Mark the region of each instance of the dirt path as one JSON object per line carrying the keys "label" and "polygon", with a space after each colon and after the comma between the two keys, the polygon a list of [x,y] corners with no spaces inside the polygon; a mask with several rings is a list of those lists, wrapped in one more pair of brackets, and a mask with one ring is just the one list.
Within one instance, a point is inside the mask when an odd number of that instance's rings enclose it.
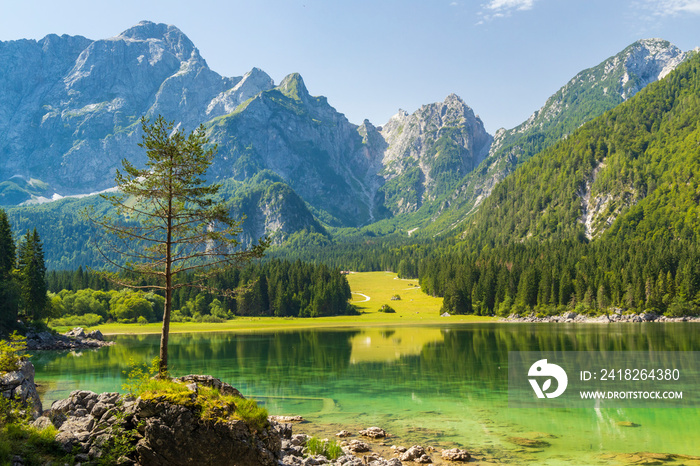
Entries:
{"label": "dirt path", "polygon": [[352,294],[359,295],[365,298],[363,301],[355,301],[358,302],[366,302],[371,300],[370,296],[368,296],[362,293],[356,292],[351,292]]}

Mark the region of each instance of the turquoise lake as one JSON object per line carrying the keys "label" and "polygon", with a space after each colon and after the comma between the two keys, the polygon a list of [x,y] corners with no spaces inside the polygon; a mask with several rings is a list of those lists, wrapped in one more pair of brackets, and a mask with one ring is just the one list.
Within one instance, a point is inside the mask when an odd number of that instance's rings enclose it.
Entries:
{"label": "turquoise lake", "polygon": [[[458,446],[470,450],[476,456],[492,462],[543,464],[606,464],[601,455],[613,453],[650,452],[700,456],[700,410],[696,408],[670,409],[508,409],[508,351],[700,351],[699,327],[691,323],[613,325],[523,324],[483,324],[424,327],[401,327],[225,333],[172,334],[170,340],[170,369],[175,376],[193,373],[213,375],[233,385],[243,393],[265,404],[270,414],[300,415],[310,421],[304,426],[330,433],[345,428],[352,431],[375,425],[384,428],[393,436],[388,442],[408,446],[416,443],[444,448]],[[159,335],[137,336],[110,336],[117,344],[95,351],[34,353],[33,360],[45,410],[54,400],[67,397],[72,390],[121,391],[130,362],[147,363],[158,354]],[[530,437],[545,435],[550,446],[538,449],[519,448],[508,437]],[[619,426],[620,422],[633,423],[636,427]]]}

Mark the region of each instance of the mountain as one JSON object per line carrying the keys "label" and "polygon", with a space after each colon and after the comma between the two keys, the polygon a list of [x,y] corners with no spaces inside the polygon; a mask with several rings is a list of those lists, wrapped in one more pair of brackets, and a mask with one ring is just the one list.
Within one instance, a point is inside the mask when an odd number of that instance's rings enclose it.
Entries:
{"label": "mountain", "polygon": [[493,138],[486,131],[481,120],[458,96],[451,94],[441,103],[425,105],[411,115],[401,110],[381,129],[381,135],[388,145],[384,153],[382,174],[386,182],[380,190],[385,197],[385,205],[394,215],[417,211],[426,202],[434,201],[450,193],[461,179],[475,168],[487,155]]}
{"label": "mountain", "polygon": [[[293,72],[276,85],[266,73],[256,68],[241,77],[224,77],[211,70],[192,42],[177,27],[144,21],[115,37],[101,40],[51,35],[39,41],[28,40],[0,42],[0,162],[0,205],[32,204],[113,188],[114,174],[124,157],[138,167],[146,157],[138,145],[141,138],[140,117],[161,115],[188,131],[203,123],[208,135],[219,148],[208,176],[224,186],[222,201],[229,202],[233,211],[250,219],[242,234],[249,238],[266,234],[277,244],[312,236],[315,244],[329,242],[329,231],[337,238],[414,233],[428,238],[461,225],[489,195],[496,184],[533,155],[567,137],[586,122],[630,98],[650,82],[659,80],[688,56],[664,40],[641,40],[597,66],[579,73],[519,127],[489,135],[479,117],[454,93],[441,102],[425,105],[411,114],[401,110],[383,126],[351,123],[322,96],[312,96],[300,75]],[[73,215],[75,200],[62,200],[54,207],[20,207],[16,218],[22,221],[21,211]],[[599,210],[609,207],[592,192],[588,235],[595,236]]]}
{"label": "mountain", "polygon": [[377,174],[381,166],[381,152],[367,141],[378,141],[376,128],[367,122],[361,127],[351,124],[344,116],[329,105],[325,97],[311,97],[300,74],[293,73],[284,78],[280,85],[260,93],[238,106],[233,112],[215,119],[208,123],[210,139],[218,145],[219,154],[209,174],[220,179],[231,177],[242,180],[250,177],[262,170],[270,170],[276,173],[311,206],[322,220],[333,226],[358,226],[373,221],[377,214],[376,191],[382,180]]}
{"label": "mountain", "polygon": [[138,162],[145,159],[137,144],[140,140],[139,117],[162,115],[192,129],[202,122],[224,114],[244,100],[273,85],[271,78],[256,68],[243,77],[225,78],[210,70],[190,40],[174,26],[142,22],[116,37],[94,41],[79,37],[50,35],[39,41],[23,40],[0,43],[0,133],[6,135],[0,142],[0,181],[5,182],[2,203],[16,203],[25,183],[33,179],[42,181],[45,190],[27,190],[23,200],[29,199],[32,194],[55,192],[61,195],[89,193],[113,186],[114,172],[123,157]]}
{"label": "mountain", "polygon": [[491,138],[471,109],[453,94],[442,103],[427,105],[410,115],[403,111],[382,128],[365,121],[359,126],[351,123],[322,97],[311,96],[300,74],[292,73],[277,86],[265,72],[255,68],[242,77],[225,78],[212,71],[191,41],[176,27],[144,21],[115,37],[98,41],[66,36],[49,36],[39,41],[0,42],[0,57],[4,59],[0,76],[0,130],[9,136],[0,143],[0,205],[41,202],[70,195],[80,195],[110,188],[122,157],[139,166],[145,158],[141,149],[139,117],[162,115],[188,131],[203,122],[212,141],[218,145],[218,154],[209,174],[214,180],[248,180],[265,169],[276,173],[309,207],[315,216],[330,227],[360,227],[403,212],[410,212],[449,193],[460,179],[485,157]]}
{"label": "mountain", "polygon": [[[577,237],[589,240],[624,230],[626,236],[644,240],[648,235],[681,236],[686,228],[699,232],[700,224],[693,212],[697,208],[696,177],[700,175],[700,152],[697,145],[700,104],[700,72],[700,55],[696,54],[666,79],[650,85],[632,99],[580,128],[559,143],[539,153],[524,164],[497,186],[467,227],[465,235],[475,235],[491,245],[502,245],[516,241],[568,237]],[[631,222],[636,228],[622,227]]]}
{"label": "mountain", "polygon": [[513,129],[497,131],[487,157],[475,170],[464,178],[449,200],[452,212],[446,217],[451,219],[453,227],[488,197],[496,184],[505,178],[520,164],[539,152],[557,143],[582,125],[632,97],[647,85],[664,77],[686,59],[689,55],[667,41],[659,39],[647,39],[635,42],[616,55],[591,68],[581,71],[548,99],[544,105],[524,122]]}
{"label": "mountain", "polygon": [[445,242],[422,265],[421,285],[431,293],[445,296],[445,311],[488,314],[535,313],[543,315],[572,310],[586,313],[599,308],[611,312],[611,307],[677,316],[700,313],[700,276],[698,272],[700,225],[700,174],[700,54],[693,54],[665,78],[649,85],[627,101],[569,134],[565,139],[530,158],[496,186],[457,237]]}

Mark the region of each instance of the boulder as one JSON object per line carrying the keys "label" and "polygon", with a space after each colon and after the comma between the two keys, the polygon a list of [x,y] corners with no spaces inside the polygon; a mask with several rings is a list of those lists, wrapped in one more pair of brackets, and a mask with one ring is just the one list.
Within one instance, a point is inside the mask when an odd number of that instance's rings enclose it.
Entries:
{"label": "boulder", "polygon": [[361,453],[370,451],[370,447],[367,443],[357,440],[353,440],[348,443],[348,445],[342,448],[343,450],[351,453]]}
{"label": "boulder", "polygon": [[419,463],[431,463],[432,461],[428,455],[423,447],[418,445],[414,445],[409,448],[403,453],[400,455],[399,459],[402,461],[411,461]]}
{"label": "boulder", "polygon": [[471,460],[471,455],[466,450],[455,448],[451,449],[442,450],[441,455],[442,459],[449,461],[454,461],[467,462]]}
{"label": "boulder", "polygon": [[43,411],[41,401],[37,391],[34,379],[35,370],[33,364],[27,359],[23,359],[20,363],[18,371],[8,372],[0,376],[0,396],[4,396],[11,399],[19,399],[20,403],[26,406],[31,406],[34,419],[38,418]]}
{"label": "boulder", "polygon": [[276,466],[279,458],[281,446],[279,434],[270,427],[254,433],[245,422],[237,420],[224,422],[204,421],[189,407],[164,403],[163,409],[154,409],[149,412],[160,412],[156,415],[145,418],[139,417],[139,422],[145,422],[144,437],[137,443],[136,452],[138,463],[144,466],[170,465],[174,466],[198,464],[230,464],[231,459],[236,458],[236,464],[247,465]]}
{"label": "boulder", "polygon": [[[87,462],[103,458],[117,431],[133,448],[128,457],[116,460],[123,464],[160,465],[222,464],[277,466],[281,453],[281,439],[283,435],[291,437],[291,426],[281,426],[271,420],[263,429],[255,430],[242,420],[202,419],[194,406],[173,404],[158,398],[146,400],[112,393],[97,394],[89,391],[73,391],[67,399],[58,401],[34,424],[44,426],[50,423],[59,429],[56,439],[67,452],[74,452]],[[185,383],[218,387],[222,393],[240,393],[234,388],[216,379],[206,376],[187,376],[180,379]]]}
{"label": "boulder", "polygon": [[79,339],[83,339],[87,337],[86,336],[83,328],[79,327],[75,327],[69,331],[64,334],[65,336]]}
{"label": "boulder", "polygon": [[353,435],[352,434],[350,431],[344,430],[342,430],[334,435],[340,438],[345,438]]}
{"label": "boulder", "polygon": [[383,438],[387,436],[387,432],[382,429],[378,427],[369,427],[369,428],[359,431],[359,434],[363,436],[369,437],[374,439],[379,438]]}
{"label": "boulder", "polygon": [[86,334],[86,338],[93,339],[99,341],[104,341],[104,337],[100,330],[94,330]]}

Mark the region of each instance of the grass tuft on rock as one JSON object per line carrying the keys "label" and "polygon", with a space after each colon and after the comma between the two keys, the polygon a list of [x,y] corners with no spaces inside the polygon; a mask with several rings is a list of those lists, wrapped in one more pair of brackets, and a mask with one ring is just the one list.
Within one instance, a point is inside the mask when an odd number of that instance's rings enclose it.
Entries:
{"label": "grass tuft on rock", "polygon": [[232,420],[240,420],[245,422],[251,430],[260,431],[268,426],[268,411],[263,407],[259,406],[255,400],[223,394],[217,389],[198,384],[194,390],[189,386],[169,378],[162,378],[154,377],[158,372],[158,358],[154,358],[150,369],[131,363],[131,369],[128,373],[127,382],[123,385],[123,389],[144,400],[161,401],[188,407],[193,409],[204,420],[219,422],[228,422]]}

